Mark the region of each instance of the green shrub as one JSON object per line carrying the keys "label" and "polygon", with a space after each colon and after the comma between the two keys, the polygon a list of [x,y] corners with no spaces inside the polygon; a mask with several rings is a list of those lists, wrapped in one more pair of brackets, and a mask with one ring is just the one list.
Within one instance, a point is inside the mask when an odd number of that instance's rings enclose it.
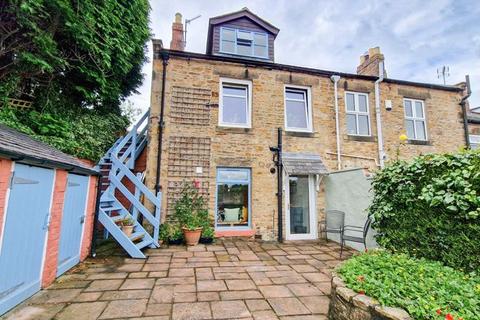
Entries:
{"label": "green shrub", "polygon": [[480,268],[480,183],[480,153],[476,151],[464,151],[457,154],[433,155],[420,156],[409,162],[400,161],[391,164],[376,174],[372,184],[374,195],[369,211],[375,217],[373,226],[378,233],[376,239],[380,245],[393,251],[409,253],[410,255],[440,261],[446,265],[469,271],[474,271]]}
{"label": "green shrub", "polygon": [[402,308],[408,311],[410,315],[416,319],[448,319],[447,314],[451,315],[455,319],[472,320],[480,319],[480,277],[473,275],[469,275],[445,266],[438,262],[431,262],[424,259],[411,258],[405,254],[392,254],[385,251],[372,251],[354,257],[346,261],[338,270],[339,275],[343,278],[347,286],[357,292],[361,292],[378,300],[382,305]]}

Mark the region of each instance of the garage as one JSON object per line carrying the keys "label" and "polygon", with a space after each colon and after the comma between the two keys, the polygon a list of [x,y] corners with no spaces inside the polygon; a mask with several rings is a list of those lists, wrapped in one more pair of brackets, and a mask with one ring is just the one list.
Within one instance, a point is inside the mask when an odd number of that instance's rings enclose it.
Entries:
{"label": "garage", "polygon": [[93,226],[96,196],[97,172],[80,160],[68,155],[5,126],[0,125],[0,308],[0,315],[50,284],[59,276],[87,257],[89,251]]}

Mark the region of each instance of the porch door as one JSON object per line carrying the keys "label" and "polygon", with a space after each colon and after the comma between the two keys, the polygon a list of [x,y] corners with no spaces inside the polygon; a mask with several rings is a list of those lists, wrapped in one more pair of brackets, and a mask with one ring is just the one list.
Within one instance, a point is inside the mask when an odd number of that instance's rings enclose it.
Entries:
{"label": "porch door", "polygon": [[291,175],[287,177],[288,182],[286,186],[286,200],[287,204],[286,209],[286,236],[287,240],[301,240],[316,239],[317,235],[316,222],[317,219],[316,214],[314,179],[313,175]]}

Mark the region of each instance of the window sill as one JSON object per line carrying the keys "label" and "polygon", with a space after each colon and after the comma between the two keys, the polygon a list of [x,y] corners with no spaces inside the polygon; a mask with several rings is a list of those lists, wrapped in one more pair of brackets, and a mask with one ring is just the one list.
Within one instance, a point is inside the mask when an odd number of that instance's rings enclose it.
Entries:
{"label": "window sill", "polygon": [[416,145],[426,145],[428,146],[432,145],[431,141],[427,140],[407,140],[408,145],[409,144]]}
{"label": "window sill", "polygon": [[370,136],[352,135],[346,135],[346,137],[344,137],[344,140],[352,141],[365,142],[376,142],[377,140],[375,136]]}
{"label": "window sill", "polygon": [[216,238],[225,237],[251,237],[255,235],[255,230],[251,229],[246,229],[248,230],[216,230],[215,232],[215,236]]}
{"label": "window sill", "polygon": [[311,138],[315,136],[315,134],[314,132],[300,131],[291,131],[285,130],[285,135],[287,136],[300,137],[304,137]]}
{"label": "window sill", "polygon": [[217,133],[218,132],[229,133],[250,134],[252,134],[252,128],[240,127],[234,127],[222,126],[218,125],[216,128]]}

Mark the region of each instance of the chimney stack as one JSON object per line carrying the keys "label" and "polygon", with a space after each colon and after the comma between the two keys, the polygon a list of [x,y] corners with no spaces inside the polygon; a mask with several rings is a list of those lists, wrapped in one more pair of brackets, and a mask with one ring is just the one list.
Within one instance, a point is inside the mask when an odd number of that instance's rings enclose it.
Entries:
{"label": "chimney stack", "polygon": [[170,45],[170,49],[173,50],[184,51],[185,46],[184,37],[184,32],[182,20],[182,16],[180,13],[176,13],[175,16],[175,20],[172,25],[172,39]]}
{"label": "chimney stack", "polygon": [[[379,47],[375,47],[369,49],[367,53],[363,54],[360,58],[360,64],[357,68],[357,74],[362,75],[379,76],[379,67],[380,63],[385,61],[384,55],[381,52]],[[383,67],[384,77],[388,76],[386,74],[385,66],[383,63]]]}

